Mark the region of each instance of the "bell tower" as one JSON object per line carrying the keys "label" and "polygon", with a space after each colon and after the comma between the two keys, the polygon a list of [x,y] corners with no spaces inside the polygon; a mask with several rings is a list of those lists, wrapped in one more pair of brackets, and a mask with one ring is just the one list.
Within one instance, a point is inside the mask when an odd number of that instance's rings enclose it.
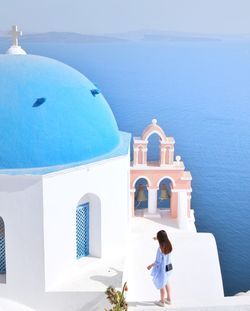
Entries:
{"label": "bell tower", "polygon": [[[173,137],[168,137],[162,128],[157,124],[157,120],[153,119],[151,123],[144,130],[141,137],[134,137],[133,153],[134,157],[131,167],[130,174],[131,178],[130,182],[131,192],[132,215],[135,211],[135,193],[137,193],[136,197],[137,201],[144,189],[139,184],[139,189],[136,189],[136,182],[143,177],[147,182],[146,188],[148,192],[148,204],[147,213],[155,216],[158,212],[158,199],[163,200],[170,199],[170,212],[172,218],[177,218],[178,225],[183,229],[187,227],[190,219],[193,219],[191,207],[191,191],[192,193],[191,183],[192,177],[190,172],[185,170],[184,164],[179,155],[174,160],[174,149],[175,141]],[[159,138],[160,157],[157,162],[152,162],[148,161],[147,153],[148,151],[148,139],[153,134],[157,134]],[[160,183],[167,178],[170,182],[170,193],[168,193],[165,185]],[[157,190],[160,190],[160,198],[158,198]]]}

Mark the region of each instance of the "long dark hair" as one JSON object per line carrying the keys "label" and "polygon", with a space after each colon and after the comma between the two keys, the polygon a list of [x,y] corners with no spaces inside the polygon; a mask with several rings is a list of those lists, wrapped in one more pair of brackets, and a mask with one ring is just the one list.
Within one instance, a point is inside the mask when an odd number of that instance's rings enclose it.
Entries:
{"label": "long dark hair", "polygon": [[162,230],[160,230],[157,234],[157,239],[159,243],[161,251],[161,252],[165,254],[165,255],[170,253],[172,250],[172,245],[169,239],[168,238],[166,231]]}

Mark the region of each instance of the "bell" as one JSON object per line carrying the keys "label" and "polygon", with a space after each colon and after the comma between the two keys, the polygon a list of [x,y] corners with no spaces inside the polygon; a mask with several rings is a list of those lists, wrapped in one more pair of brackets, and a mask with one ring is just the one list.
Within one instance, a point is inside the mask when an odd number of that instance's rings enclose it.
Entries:
{"label": "bell", "polygon": [[145,195],[144,189],[144,185],[140,184],[139,187],[139,189],[136,196],[136,201],[141,202],[146,201],[147,199]]}
{"label": "bell", "polygon": [[166,200],[170,198],[170,196],[167,190],[167,186],[164,184],[163,183],[161,190],[160,198],[158,199],[162,200]]}

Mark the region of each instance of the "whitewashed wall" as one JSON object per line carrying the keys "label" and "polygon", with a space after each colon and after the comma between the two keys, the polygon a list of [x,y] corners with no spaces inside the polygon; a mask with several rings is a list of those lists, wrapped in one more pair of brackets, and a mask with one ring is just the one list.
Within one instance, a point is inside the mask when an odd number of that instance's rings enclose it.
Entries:
{"label": "whitewashed wall", "polygon": [[3,219],[5,224],[6,267],[6,284],[0,284],[0,296],[4,296],[16,299],[23,297],[28,296],[31,291],[38,291],[44,288],[44,262],[43,239],[43,224],[42,201],[42,177],[36,176],[18,176],[0,175],[0,215]]}
{"label": "whitewashed wall", "polygon": [[[64,274],[78,266],[80,267],[86,265],[86,258],[76,259],[76,208],[79,203],[87,202],[89,198],[94,198],[90,200],[90,253],[98,257],[106,258],[117,254],[121,255],[128,232],[129,212],[129,179],[128,177],[130,166],[128,155],[108,160],[47,175],[43,178],[44,229],[46,289],[48,290],[59,280],[64,278]],[[100,201],[100,207],[98,210],[98,201]]]}

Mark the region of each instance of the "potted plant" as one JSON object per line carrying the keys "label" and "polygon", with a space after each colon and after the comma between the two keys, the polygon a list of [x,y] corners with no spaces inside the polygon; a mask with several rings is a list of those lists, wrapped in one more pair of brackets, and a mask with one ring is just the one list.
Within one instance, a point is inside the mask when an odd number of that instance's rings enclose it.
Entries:
{"label": "potted plant", "polygon": [[127,282],[125,282],[125,284],[123,286],[122,291],[116,290],[113,286],[109,286],[106,291],[105,293],[107,297],[108,300],[112,306],[112,308],[110,309],[105,309],[105,311],[127,311],[128,309],[128,305],[125,298],[125,291],[126,293],[128,289],[127,284]]}

